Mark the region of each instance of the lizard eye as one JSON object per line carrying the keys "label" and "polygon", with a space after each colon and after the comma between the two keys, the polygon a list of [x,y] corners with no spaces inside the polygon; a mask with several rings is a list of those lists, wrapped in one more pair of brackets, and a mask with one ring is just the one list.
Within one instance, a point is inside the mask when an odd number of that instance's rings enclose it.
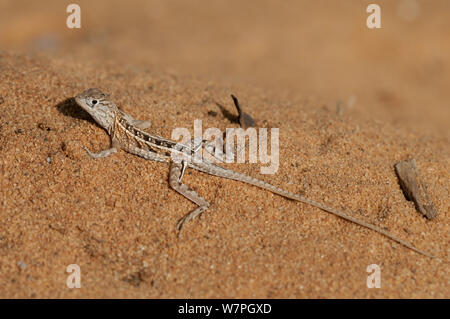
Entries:
{"label": "lizard eye", "polygon": [[94,99],[93,101],[92,99],[92,104],[93,106],[97,104],[98,102],[98,101]]}

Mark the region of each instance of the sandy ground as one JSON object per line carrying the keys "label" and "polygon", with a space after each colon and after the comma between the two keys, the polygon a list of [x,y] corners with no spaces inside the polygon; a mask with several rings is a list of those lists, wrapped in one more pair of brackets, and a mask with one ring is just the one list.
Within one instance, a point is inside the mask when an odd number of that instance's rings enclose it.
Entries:
{"label": "sandy ground", "polygon": [[[65,3],[58,1],[0,1],[0,297],[179,298],[260,298],[397,297],[450,298],[449,273],[450,106],[450,3],[446,1],[398,1],[378,1],[382,9],[382,30],[370,30],[365,27],[366,1],[198,1],[192,2],[178,1],[78,1],[82,9],[82,29],[70,30],[65,27]],[[373,232],[344,221],[313,207],[290,201],[254,187],[189,171],[184,181],[213,204],[205,215],[187,225],[181,239],[176,238],[175,223],[195,205],[168,188],[168,167],[121,152],[103,160],[91,160],[81,148],[81,144],[97,151],[108,147],[109,137],[70,98],[88,87],[98,87],[110,93],[117,104],[137,118],[151,120],[153,133],[169,137],[174,127],[193,128],[194,119],[203,119],[203,127],[238,127],[221,112],[217,104],[234,113],[230,93],[234,93],[260,126],[280,128],[280,167],[275,175],[259,175],[260,164],[229,164],[231,168],[350,212],[354,216],[375,224],[437,256],[434,260],[417,254]],[[396,162],[413,157],[439,215],[434,221],[425,220],[404,197],[392,168]],[[368,289],[366,267],[372,263],[381,266],[381,289]],[[81,289],[68,289],[66,266],[77,263],[81,269]]]}

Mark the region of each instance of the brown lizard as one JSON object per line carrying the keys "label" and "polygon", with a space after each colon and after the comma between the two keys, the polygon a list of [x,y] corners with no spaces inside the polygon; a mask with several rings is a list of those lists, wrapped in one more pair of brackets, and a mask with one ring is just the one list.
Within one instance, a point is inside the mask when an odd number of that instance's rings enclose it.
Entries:
{"label": "brown lizard", "polygon": [[[194,191],[181,182],[185,169],[189,167],[208,174],[250,184],[290,199],[312,205],[341,218],[377,232],[391,239],[416,252],[426,256],[433,257],[431,254],[416,248],[409,243],[376,226],[358,219],[329,206],[283,189],[247,175],[230,170],[205,159],[201,162],[191,161],[195,152],[200,146],[192,148],[186,145],[181,147],[178,143],[149,133],[143,130],[150,126],[150,122],[137,120],[130,115],[122,111],[110,100],[108,95],[95,88],[91,88],[79,94],[75,98],[76,103],[89,113],[96,122],[107,131],[111,138],[111,147],[98,153],[93,153],[83,146],[91,158],[103,158],[115,153],[120,149],[152,161],[166,162],[170,165],[169,182],[170,187],[199,206],[181,218],[176,227],[180,232],[184,224],[207,210],[209,206],[208,202]],[[179,153],[183,159],[178,160],[174,159],[173,153]]]}

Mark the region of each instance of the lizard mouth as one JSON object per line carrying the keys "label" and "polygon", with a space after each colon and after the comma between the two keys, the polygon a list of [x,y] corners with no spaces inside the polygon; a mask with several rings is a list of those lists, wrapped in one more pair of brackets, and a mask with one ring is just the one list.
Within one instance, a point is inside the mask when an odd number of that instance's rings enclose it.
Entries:
{"label": "lizard mouth", "polygon": [[81,107],[86,110],[87,108],[87,106],[85,102],[78,96],[77,96],[74,98],[76,103]]}

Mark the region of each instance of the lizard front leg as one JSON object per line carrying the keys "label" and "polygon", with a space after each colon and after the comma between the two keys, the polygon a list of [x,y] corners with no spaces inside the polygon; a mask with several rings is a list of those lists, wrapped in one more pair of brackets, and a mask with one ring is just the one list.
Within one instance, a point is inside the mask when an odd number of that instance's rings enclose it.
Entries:
{"label": "lizard front leg", "polygon": [[183,227],[185,223],[193,219],[199,215],[204,212],[209,208],[209,204],[207,201],[186,185],[181,182],[186,164],[186,163],[172,161],[170,165],[169,182],[170,187],[179,193],[199,206],[199,207],[190,212],[180,219],[176,227],[180,234]]}
{"label": "lizard front leg", "polygon": [[119,148],[118,142],[116,140],[112,140],[111,147],[108,149],[103,150],[97,153],[94,153],[92,152],[87,148],[83,146],[82,147],[88,154],[90,157],[95,159],[108,157],[109,156],[117,152]]}

